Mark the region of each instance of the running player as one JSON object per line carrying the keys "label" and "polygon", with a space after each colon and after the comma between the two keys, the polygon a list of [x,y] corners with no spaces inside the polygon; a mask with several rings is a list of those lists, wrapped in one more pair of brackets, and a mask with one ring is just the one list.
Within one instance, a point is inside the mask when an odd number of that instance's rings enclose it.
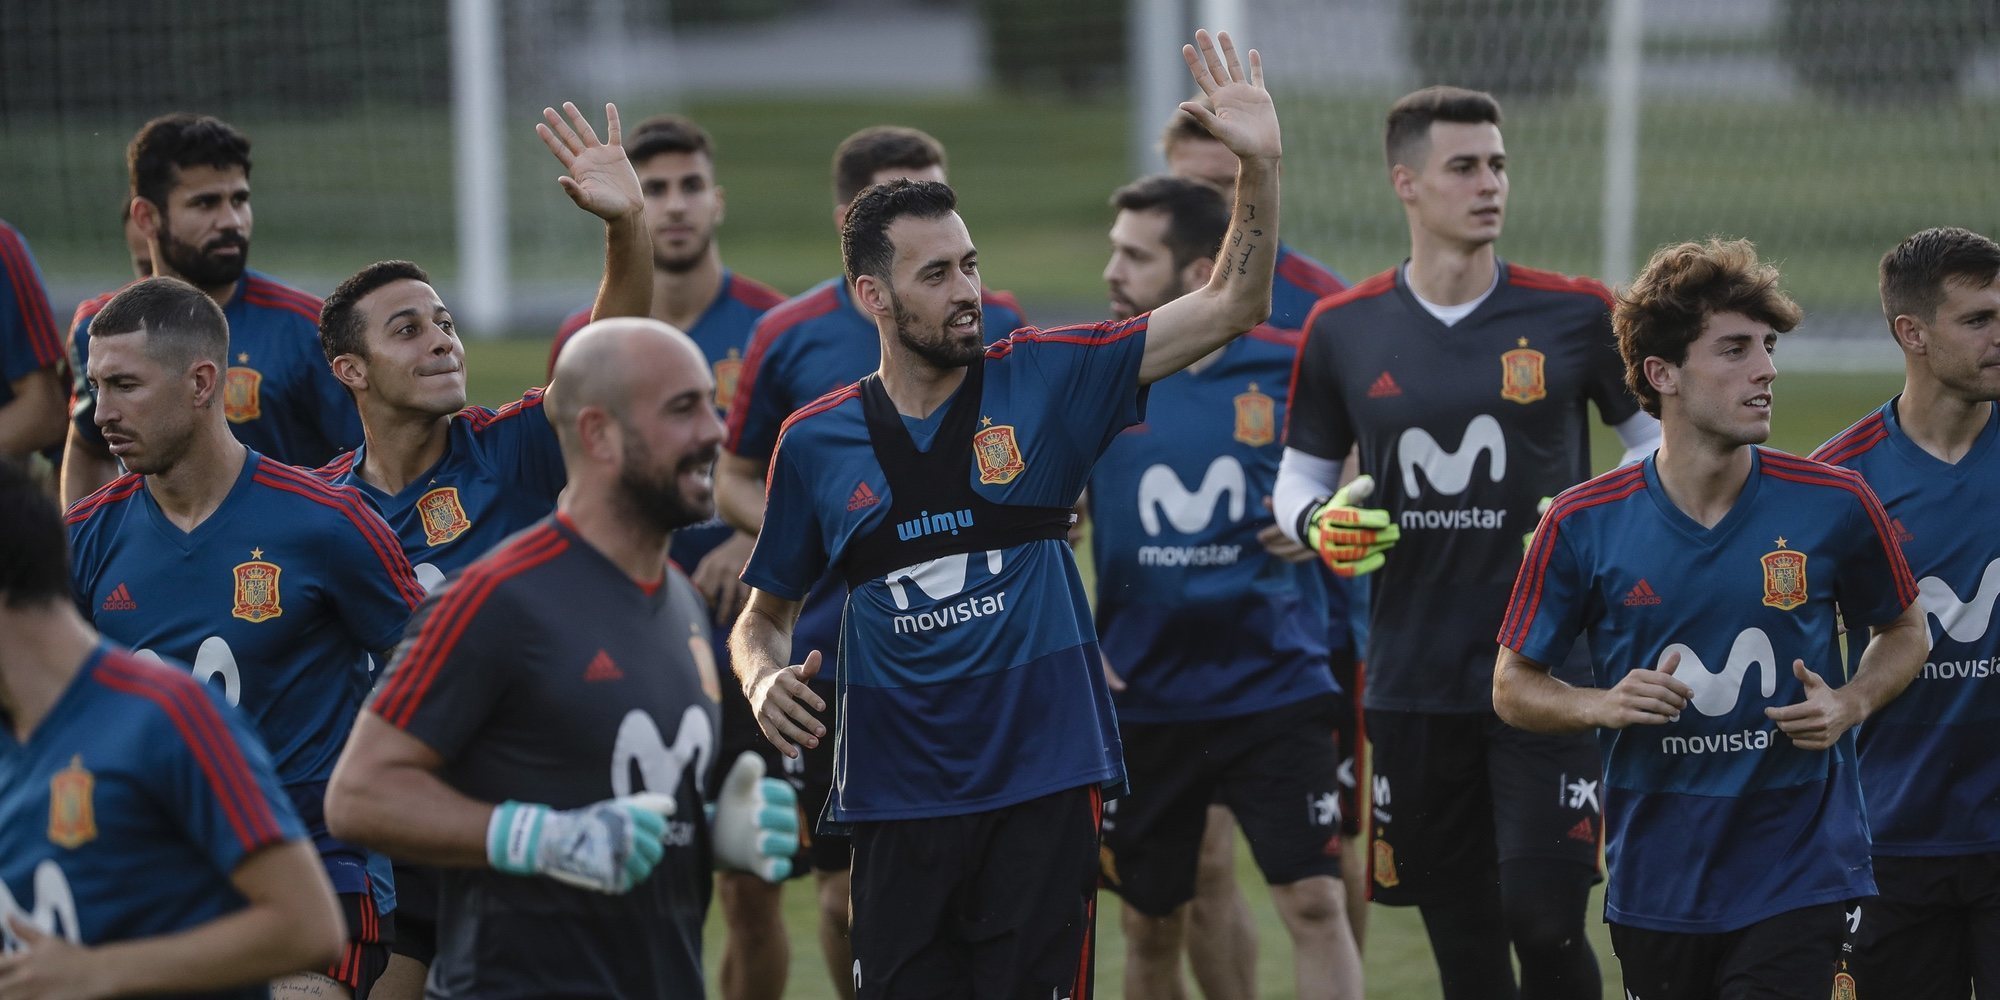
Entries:
{"label": "running player", "polygon": [[58,459],[64,424],[63,353],[38,267],[19,231],[0,219],[0,325],[0,457],[22,461],[54,450]]}
{"label": "running player", "polygon": [[203,996],[266,997],[268,980],[327,963],[341,947],[340,915],[320,865],[272,771],[270,760],[243,720],[181,668],[146,661],[102,639],[71,603],[62,521],[51,500],[15,465],[0,463],[0,651],[0,996],[114,996],[201,991]]}
{"label": "running player", "polygon": [[[195,676],[220,689],[254,723],[346,909],[351,944],[326,977],[361,997],[386,965],[394,897],[385,863],[326,834],[321,805],[325,782],[369,684],[369,656],[391,650],[423,593],[392,533],[357,491],[333,486],[248,448],[231,434],[222,401],[229,336],[223,312],[206,294],[176,278],[152,278],[130,285],[107,303],[93,324],[89,381],[97,397],[95,418],[113,452],[131,471],[74,506],[69,514],[76,599],[103,633],[124,644],[193,665]],[[288,985],[302,996],[335,986],[307,975]]]}
{"label": "running player", "polygon": [[[731,524],[753,536],[761,529],[769,464],[782,424],[793,412],[828,391],[860,379],[881,362],[875,322],[853,296],[847,277],[840,275],[776,307],[757,322],[728,414],[729,433],[718,468],[718,509]],[[840,143],[833,160],[836,229],[843,226],[850,203],[865,187],[897,179],[945,181],[945,150],[935,139],[915,129],[881,125],[856,132]],[[854,996],[848,939],[850,843],[845,835],[809,835],[806,850],[817,881],[820,941],[831,979],[842,997]],[[808,595],[795,632],[798,648],[836,649],[844,590],[838,576],[829,573]],[[832,739],[786,765],[802,782],[802,801],[809,817],[821,814],[832,787]],[[1011,294],[981,289],[981,307],[995,340],[1025,323]],[[734,751],[743,725],[725,724],[725,735]],[[817,690],[822,699],[832,697],[832,685],[823,682]],[[734,722],[755,722],[747,711]]]}
{"label": "running player", "polygon": [[[240,440],[260,453],[289,464],[313,467],[360,443],[362,434],[353,402],[328,370],[316,344],[320,300],[247,268],[252,226],[250,199],[250,141],[242,133],[216,118],[174,113],[147,122],[127,149],[132,224],[148,241],[154,275],[179,278],[199,288],[225,310],[231,339],[220,394],[221,408]],[[80,305],[73,320],[69,347],[79,391],[64,458],[63,499],[72,503],[111,480],[119,470],[90,416],[92,400],[85,382],[93,318],[116,293],[107,293]]]}
{"label": "running player", "polygon": [[[1327,660],[1327,570],[1272,523],[1267,506],[1282,449],[1276,438],[1299,336],[1262,326],[1149,388],[1150,420],[1118,435],[1091,472],[1092,549],[1098,590],[1095,608],[1133,794],[1106,807],[1104,875],[1125,902],[1126,996],[1143,999],[1176,994],[1188,904],[1197,891],[1197,862],[1210,801],[1219,801],[1241,817],[1277,909],[1292,939],[1299,998],[1361,997],[1361,961],[1346,921],[1341,876],[1339,757],[1333,681]],[[1196,180],[1156,175],[1113,194],[1112,256],[1105,272],[1115,320],[1151,311],[1209,282],[1229,219],[1229,203],[1215,188]]]}
{"label": "running player", "polygon": [[1813,459],[1859,471],[1881,498],[1918,582],[1922,610],[1935,620],[1930,657],[1911,687],[1858,730],[1860,781],[1867,799],[1875,879],[1881,894],[1848,915],[1848,948],[1835,996],[1895,996],[1921,1000],[2000,995],[2000,772],[1990,763],[1994,726],[2000,723],[2000,693],[1988,679],[2000,664],[2000,632],[1992,612],[2000,584],[2000,534],[1992,529],[1990,505],[2000,483],[2000,244],[1961,228],[1938,228],[1916,233],[1882,258],[1880,288],[1884,314],[1906,362],[1903,392],[1813,453]]}
{"label": "running player", "polygon": [[[1374,900],[1421,909],[1447,999],[1514,995],[1514,957],[1520,962],[1519,994],[1556,1000],[1600,997],[1600,975],[1582,926],[1590,886],[1599,876],[1598,759],[1588,735],[1525,735],[1494,718],[1489,690],[1496,628],[1539,501],[1589,477],[1587,404],[1641,454],[1657,439],[1657,424],[1624,391],[1609,322],[1610,293],[1600,284],[1509,264],[1495,256],[1509,189],[1498,105],[1487,94],[1435,86],[1400,99],[1388,114],[1385,144],[1392,188],[1404,206],[1411,238],[1410,260],[1316,306],[1298,364],[1276,502],[1278,523],[1348,576],[1387,566],[1374,581],[1364,699],[1373,759],[1370,868]],[[1342,461],[1358,443],[1361,468],[1381,492],[1379,508],[1358,508],[1337,491]],[[1589,666],[1580,656],[1564,666],[1566,678],[1581,679]],[[1363,545],[1345,544],[1358,521]]]}
{"label": "running player", "polygon": [[[1757,446],[1769,437],[1776,338],[1796,325],[1801,313],[1747,241],[1709,241],[1658,250],[1618,303],[1615,322],[1628,387],[1664,425],[1658,453],[1562,493],[1536,532],[1503,620],[1492,687],[1495,709],[1509,724],[1533,731],[1600,735],[1610,876],[1605,912],[1628,994],[1648,1000],[1759,997],[1823,1000],[1832,990],[1847,901],[1873,894],[1867,825],[1848,730],[1885,706],[1916,675],[1928,646],[1917,589],[1884,509],[1859,475]],[[1578,687],[1553,675],[1580,636],[1588,636],[1592,674]],[[1866,646],[1845,685],[1837,632],[1843,618],[1854,644]]]}
{"label": "running player", "polygon": [[796,806],[783,782],[763,779],[759,759],[748,755],[731,773],[713,824],[705,818],[703,787],[715,750],[718,686],[703,604],[684,575],[667,567],[669,533],[712,514],[711,467],[722,435],[705,358],[689,338],[655,320],[603,320],[575,335],[558,360],[552,408],[570,484],[556,512],[470,565],[430,598],[355,728],[328,794],[328,815],[337,831],[409,861],[444,867],[438,947],[427,990],[432,997],[697,997],[703,995],[700,934],[708,899],[710,854],[780,879],[796,842]]}
{"label": "running player", "polygon": [[[373,263],[341,284],[322,308],[320,330],[325,356],[360,411],[367,441],[315,473],[361,492],[385,518],[428,591],[511,535],[549,515],[566,480],[556,433],[548,418],[546,391],[534,388],[499,410],[467,406],[464,349],[450,314],[421,268],[406,260]],[[580,207],[605,220],[607,265],[595,308],[607,314],[644,311],[648,291],[647,242],[640,214],[640,185],[621,147],[616,107],[606,105],[608,143],[602,143],[574,104],[564,104],[564,117],[547,108],[537,133],[565,166],[565,189]],[[426,967],[436,952],[436,879],[425,869],[396,865],[397,929],[391,966],[378,986],[384,999],[421,996]]]}
{"label": "running player", "polygon": [[859,996],[970,995],[1088,997],[1101,789],[1120,790],[1125,777],[1113,714],[1079,581],[1064,538],[1088,470],[1115,433],[1142,418],[1145,387],[1207,355],[1267,316],[1277,223],[1278,125],[1253,51],[1247,78],[1230,41],[1201,35],[1183,54],[1214,108],[1186,105],[1243,159],[1225,262],[1202,288],[1132,320],[1047,331],[1025,329],[986,348],[976,252],[945,184],[900,180],[865,190],[849,208],[841,246],[854,297],[876,321],[882,357],[879,372],[792,415],[774,454],[765,527],[744,577],[754,591],[733,635],[736,668],[766,735],[791,755],[824,739],[823,700],[808,687],[826,650],[797,645],[791,631],[806,593],[830,567],[851,586],[840,638],[836,785],[826,821],[853,827],[853,972]]}

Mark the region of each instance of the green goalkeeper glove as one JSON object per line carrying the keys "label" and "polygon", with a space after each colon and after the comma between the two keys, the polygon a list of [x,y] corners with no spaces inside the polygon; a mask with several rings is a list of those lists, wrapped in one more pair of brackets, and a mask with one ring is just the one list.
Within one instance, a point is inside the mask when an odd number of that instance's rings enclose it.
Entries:
{"label": "green goalkeeper glove", "polygon": [[1377,508],[1362,508],[1354,505],[1371,495],[1375,485],[1372,476],[1366,474],[1357,477],[1329,498],[1308,507],[1301,519],[1300,535],[1306,546],[1316,552],[1332,572],[1341,577],[1354,577],[1373,572],[1384,564],[1386,551],[1400,539],[1400,530],[1392,521],[1388,511]]}
{"label": "green goalkeeper glove", "polygon": [[625,893],[647,877],[663,856],[666,820],[676,809],[674,798],[653,792],[596,802],[578,809],[559,811],[545,805],[507,801],[496,808],[489,823],[487,842],[488,863],[496,870],[522,876],[542,875],[585,889],[613,895]]}

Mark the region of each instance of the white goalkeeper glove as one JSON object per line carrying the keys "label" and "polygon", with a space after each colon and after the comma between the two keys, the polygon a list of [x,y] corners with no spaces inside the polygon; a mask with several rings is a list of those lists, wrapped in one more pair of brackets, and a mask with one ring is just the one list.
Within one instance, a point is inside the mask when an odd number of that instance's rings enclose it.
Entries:
{"label": "white goalkeeper glove", "polygon": [[772,883],[782,882],[791,873],[791,860],[799,845],[799,823],[796,794],[790,785],[781,780],[765,777],[765,762],[755,752],[745,751],[731,764],[712,809],[711,831],[715,860],[718,867],[751,872]]}
{"label": "white goalkeeper glove", "polygon": [[526,876],[543,875],[571,885],[606,894],[623,894],[645,879],[662,858],[666,820],[677,807],[674,798],[653,792],[601,801],[578,809],[559,811],[545,805],[508,801],[495,808],[487,833],[487,853],[490,866],[504,873]]}

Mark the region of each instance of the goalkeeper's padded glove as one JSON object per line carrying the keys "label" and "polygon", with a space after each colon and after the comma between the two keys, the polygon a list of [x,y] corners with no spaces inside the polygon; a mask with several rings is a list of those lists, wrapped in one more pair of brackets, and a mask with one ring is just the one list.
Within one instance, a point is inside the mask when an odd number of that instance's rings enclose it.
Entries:
{"label": "goalkeeper's padded glove", "polygon": [[508,801],[495,808],[487,833],[488,864],[503,873],[526,876],[543,875],[585,889],[608,894],[623,894],[645,879],[662,858],[667,819],[676,809],[674,798],[652,792],[601,801],[573,810],[557,810],[545,805]]}
{"label": "goalkeeper's padded glove", "polygon": [[1385,552],[1400,539],[1400,530],[1392,521],[1389,511],[1355,506],[1374,491],[1373,477],[1365,474],[1357,477],[1329,498],[1309,505],[1301,517],[1299,534],[1306,546],[1316,552],[1332,572],[1341,577],[1354,577],[1375,571],[1385,563]]}
{"label": "goalkeeper's padded glove", "polygon": [[1553,498],[1545,496],[1541,498],[1536,508],[1536,525],[1522,536],[1523,550],[1524,554],[1532,545],[1542,519],[1547,513],[1552,505]]}
{"label": "goalkeeper's padded glove", "polygon": [[771,883],[783,882],[790,875],[792,859],[799,847],[799,817],[796,793],[786,781],[765,777],[765,761],[755,752],[745,751],[734,761],[724,779],[717,799],[711,806],[711,837],[717,867],[750,872]]}

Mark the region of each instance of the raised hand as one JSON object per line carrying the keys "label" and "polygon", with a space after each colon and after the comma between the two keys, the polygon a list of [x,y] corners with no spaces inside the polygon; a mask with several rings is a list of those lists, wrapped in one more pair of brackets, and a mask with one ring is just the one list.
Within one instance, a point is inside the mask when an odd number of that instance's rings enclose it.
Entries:
{"label": "raised hand", "polygon": [[1692,689],[1673,676],[1680,662],[1680,654],[1676,652],[1667,655],[1657,670],[1641,669],[1630,671],[1611,688],[1601,692],[1595,722],[1600,728],[1621,729],[1634,725],[1659,725],[1677,720],[1692,696]]}
{"label": "raised hand", "polygon": [[557,179],[562,188],[579,207],[607,221],[638,215],[643,209],[644,201],[639,180],[621,145],[622,133],[616,105],[606,104],[607,140],[601,143],[591,125],[574,104],[566,101],[562,109],[567,121],[552,108],[544,108],[545,124],[537,124],[536,133],[569,173]]}
{"label": "raised hand", "polygon": [[1801,702],[1786,706],[1767,708],[1764,713],[1800,748],[1807,750],[1824,750],[1833,746],[1844,733],[1861,720],[1861,714],[1841,691],[1830,686],[1817,674],[1806,667],[1803,660],[1794,660],[1793,673],[1804,684],[1804,697]]}
{"label": "raised hand", "polygon": [[1193,78],[1204,94],[1205,101],[1184,102],[1180,106],[1241,159],[1264,158],[1277,159],[1281,152],[1279,122],[1269,93],[1264,86],[1260,52],[1249,50],[1247,75],[1239,59],[1234,44],[1227,31],[1212,39],[1205,30],[1197,30],[1194,45],[1183,45],[1183,56]]}

